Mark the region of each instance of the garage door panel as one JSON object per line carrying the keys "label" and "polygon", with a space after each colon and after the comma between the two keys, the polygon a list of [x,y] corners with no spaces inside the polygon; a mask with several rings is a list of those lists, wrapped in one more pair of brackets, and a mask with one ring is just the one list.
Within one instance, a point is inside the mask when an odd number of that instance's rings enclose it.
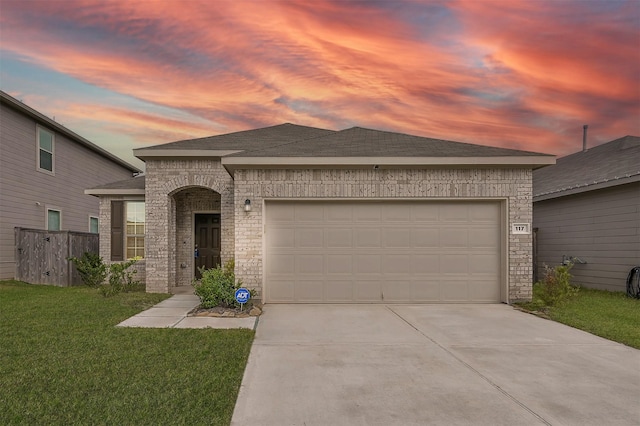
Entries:
{"label": "garage door panel", "polygon": [[413,220],[420,223],[425,224],[438,224],[439,213],[438,209],[431,204],[425,203],[412,203],[409,208],[411,209]]}
{"label": "garage door panel", "polygon": [[389,275],[412,275],[413,264],[413,260],[411,254],[401,254],[397,255],[393,254],[382,256],[382,263],[381,267],[385,277]]}
{"label": "garage door panel", "polygon": [[382,204],[378,203],[368,203],[366,204],[354,204],[353,211],[353,217],[355,222],[380,222],[381,220],[382,214],[381,210]]}
{"label": "garage door panel", "polygon": [[440,248],[440,233],[438,228],[430,228],[413,228],[413,245],[416,249],[425,248]]}
{"label": "garage door panel", "polygon": [[442,300],[440,293],[441,287],[441,282],[437,279],[425,279],[425,280],[416,282],[414,285],[413,292],[414,301],[416,300],[424,302],[438,302]]}
{"label": "garage door panel", "polygon": [[441,274],[461,274],[459,273],[468,274],[468,256],[463,254],[442,254],[440,257],[440,266],[439,270]]}
{"label": "garage door panel", "polygon": [[352,280],[329,280],[324,283],[325,293],[325,301],[331,303],[335,303],[348,302],[355,301],[353,288],[354,286]]}
{"label": "garage door panel", "polygon": [[446,280],[442,286],[442,298],[444,302],[461,302],[469,300],[469,284],[468,280]]}
{"label": "garage door panel", "polygon": [[390,280],[388,281],[384,281],[382,285],[383,300],[387,300],[399,302],[408,302],[412,300],[413,289],[414,283],[410,280]]}
{"label": "garage door panel", "polygon": [[381,255],[377,254],[358,254],[354,256],[354,273],[357,275],[379,275],[381,271]]}
{"label": "garage door panel", "polygon": [[278,279],[274,277],[274,279],[270,281],[269,286],[267,291],[268,295],[268,299],[273,301],[282,303],[295,302],[294,294],[295,282],[291,280]]}
{"label": "garage door panel", "polygon": [[322,303],[324,299],[323,284],[323,280],[321,279],[319,280],[301,280],[297,281],[295,287],[294,292],[294,296],[295,300],[300,302],[307,303]]}
{"label": "garage door panel", "polygon": [[322,223],[324,213],[323,209],[319,209],[312,204],[306,203],[302,203],[294,206],[294,218],[295,222],[301,222]]}
{"label": "garage door panel", "polygon": [[468,216],[468,209],[466,205],[457,203],[442,203],[439,207],[439,221],[442,223],[448,223],[453,222],[466,223],[469,221]]}
{"label": "garage door panel", "polygon": [[349,254],[331,254],[327,256],[326,269],[327,275],[331,276],[338,275],[344,275],[351,276],[353,273],[353,255]]}
{"label": "garage door panel", "polygon": [[494,277],[496,277],[496,272],[499,268],[499,256],[494,254],[478,254],[469,257],[469,274],[490,274]]}
{"label": "garage door panel", "polygon": [[353,207],[349,204],[340,203],[336,204],[330,208],[326,209],[326,219],[328,223],[338,222],[339,224],[344,223],[351,223],[353,220]]}
{"label": "garage door panel", "polygon": [[380,281],[372,279],[357,279],[355,282],[355,300],[362,302],[380,302],[381,300],[382,290]]}
{"label": "garage door panel", "polygon": [[412,257],[412,270],[414,274],[436,274],[440,272],[440,254],[414,254]]}
{"label": "garage door panel", "polygon": [[327,248],[349,248],[353,247],[353,229],[340,227],[335,229],[327,229],[326,232]]}
{"label": "garage door panel", "polygon": [[496,227],[480,227],[482,228],[470,229],[469,232],[469,248],[490,248],[499,247],[500,244],[499,231]]}
{"label": "garage door panel", "polygon": [[295,248],[324,248],[324,228],[304,228],[302,229],[297,229],[295,233]]}
{"label": "garage door panel", "polygon": [[295,267],[295,260],[294,256],[285,254],[275,254],[270,257],[268,264],[268,273],[275,275],[289,275],[294,276],[296,272]]}
{"label": "garage door panel", "polygon": [[295,248],[295,228],[286,228],[282,227],[272,232],[268,233],[267,238],[268,245],[275,248]]}
{"label": "garage door panel", "polygon": [[379,228],[367,227],[369,228],[360,228],[355,230],[355,248],[380,248],[382,245],[382,230]]}
{"label": "garage door panel", "polygon": [[383,246],[386,248],[412,248],[412,229],[408,227],[404,228],[383,228]]}
{"label": "garage door panel", "polygon": [[295,272],[297,276],[303,276],[312,274],[317,275],[322,275],[324,272],[324,254],[299,254],[290,256],[295,259]]}
{"label": "garage door panel", "polygon": [[265,212],[265,302],[294,303],[380,303],[403,302],[500,302],[501,263],[501,210],[499,201],[440,201],[422,202],[399,200],[382,202],[356,201],[267,201]]}
{"label": "garage door panel", "polygon": [[439,247],[444,248],[456,248],[467,247],[469,244],[469,231],[467,228],[451,227],[443,227],[440,231],[441,238]]}
{"label": "garage door panel", "polygon": [[496,223],[495,219],[500,216],[500,206],[496,203],[491,204],[489,203],[482,204],[477,204],[474,208],[469,210],[469,218],[471,222],[478,223],[484,222],[485,223]]}

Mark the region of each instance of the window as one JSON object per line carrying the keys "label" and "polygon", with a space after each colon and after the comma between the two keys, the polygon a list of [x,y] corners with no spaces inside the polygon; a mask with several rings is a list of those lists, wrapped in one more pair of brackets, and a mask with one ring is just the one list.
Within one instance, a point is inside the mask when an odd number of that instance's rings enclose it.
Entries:
{"label": "window", "polygon": [[54,169],[54,148],[55,138],[53,133],[41,127],[37,127],[38,151],[38,169],[42,171],[53,173]]}
{"label": "window", "polygon": [[144,201],[117,201],[115,200],[111,202],[111,261],[121,261],[137,257],[144,258],[144,252],[145,212],[145,205]]}
{"label": "window", "polygon": [[47,230],[54,231],[61,231],[61,211],[53,209],[47,208],[47,222],[46,226]]}
{"label": "window", "polygon": [[96,217],[90,216],[89,219],[89,232],[92,233],[99,233],[99,219]]}
{"label": "window", "polygon": [[125,206],[126,210],[126,259],[139,258],[144,258],[145,209],[145,205],[144,202],[126,202]]}

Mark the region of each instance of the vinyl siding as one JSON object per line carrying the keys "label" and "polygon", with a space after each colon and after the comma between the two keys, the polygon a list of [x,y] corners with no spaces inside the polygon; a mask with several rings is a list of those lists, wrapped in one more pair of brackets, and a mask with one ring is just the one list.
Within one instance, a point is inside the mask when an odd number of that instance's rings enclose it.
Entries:
{"label": "vinyl siding", "polygon": [[33,119],[3,104],[0,108],[0,279],[13,278],[15,270],[14,227],[21,227],[41,229],[46,228],[46,207],[54,207],[62,211],[62,230],[89,232],[89,215],[99,217],[99,202],[98,198],[84,194],[84,189],[131,177],[131,171],[58,133],[52,127],[42,126],[55,134],[54,175],[37,171],[37,156],[36,123]]}
{"label": "vinyl siding", "polygon": [[640,183],[636,182],[580,194],[536,202],[533,209],[534,227],[538,228],[537,236],[538,246],[538,271],[541,277],[543,264],[554,266],[560,264],[563,255],[575,256],[588,263],[573,266],[574,282],[588,287],[616,291],[625,291],[626,277],[632,267],[640,265]]}

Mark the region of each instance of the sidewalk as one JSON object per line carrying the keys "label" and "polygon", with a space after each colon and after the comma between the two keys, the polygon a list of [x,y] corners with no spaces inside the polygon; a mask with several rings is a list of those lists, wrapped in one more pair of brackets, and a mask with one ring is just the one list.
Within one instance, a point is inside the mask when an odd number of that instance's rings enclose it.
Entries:
{"label": "sidewalk", "polygon": [[176,294],[152,307],[118,324],[119,327],[165,328],[205,328],[228,329],[242,328],[255,329],[257,322],[257,317],[241,318],[186,317],[188,313],[200,304],[199,298],[192,294]]}

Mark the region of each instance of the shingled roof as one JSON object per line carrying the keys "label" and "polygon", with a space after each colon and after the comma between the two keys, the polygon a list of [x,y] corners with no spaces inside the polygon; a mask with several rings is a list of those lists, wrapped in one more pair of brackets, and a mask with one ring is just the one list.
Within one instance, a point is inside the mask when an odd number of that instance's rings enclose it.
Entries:
{"label": "shingled roof", "polygon": [[85,194],[90,195],[145,195],[145,175],[140,175],[133,178],[102,185],[89,189],[85,189]]}
{"label": "shingled roof", "polygon": [[250,149],[230,155],[234,157],[380,157],[494,157],[517,156],[539,156],[544,154],[443,140],[392,132],[369,129],[358,127],[354,127],[346,130],[327,133],[314,138],[309,138],[303,141],[299,140],[294,140],[287,143],[263,145],[258,149]]}
{"label": "shingled roof", "polygon": [[640,136],[626,136],[604,144],[560,158],[555,165],[533,171],[533,186],[534,202],[628,183],[640,181]]}

